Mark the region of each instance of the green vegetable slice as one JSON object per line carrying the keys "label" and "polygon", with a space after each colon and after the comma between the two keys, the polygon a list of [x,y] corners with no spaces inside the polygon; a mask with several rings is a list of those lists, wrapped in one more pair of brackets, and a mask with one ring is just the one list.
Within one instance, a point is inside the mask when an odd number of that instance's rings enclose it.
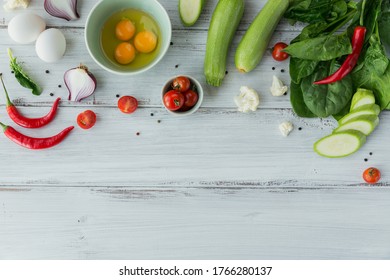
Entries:
{"label": "green vegetable slice", "polygon": [[191,26],[195,24],[199,17],[202,11],[204,4],[204,0],[179,0],[179,12],[181,20],[185,26]]}
{"label": "green vegetable slice", "polygon": [[29,76],[22,68],[21,66],[13,55],[11,49],[8,49],[8,52],[10,60],[10,67],[12,71],[14,71],[15,78],[16,78],[20,85],[26,88],[31,89],[33,94],[36,95],[40,95],[42,91],[42,90]]}
{"label": "green vegetable slice", "polygon": [[348,130],[356,130],[361,132],[367,136],[372,133],[372,132],[376,127],[379,123],[379,119],[378,116],[374,115],[363,115],[352,119],[335,129],[334,132],[335,133]]}
{"label": "green vegetable slice", "polygon": [[360,88],[359,87],[354,95],[353,95],[351,103],[350,111],[353,111],[360,107],[360,106],[369,105],[375,104],[375,97],[372,91],[367,89]]}
{"label": "green vegetable slice", "polygon": [[314,145],[314,151],[318,154],[325,157],[333,158],[337,158],[344,157],[350,155],[359,150],[362,145],[366,142],[366,136],[362,133],[358,131],[352,130],[348,130],[342,132],[334,133],[318,140]]}
{"label": "green vegetable slice", "polygon": [[372,115],[376,116],[379,115],[380,111],[380,107],[378,105],[374,104],[367,104],[369,105],[364,105],[359,107],[355,110],[354,110],[347,114],[337,122],[341,125],[349,121],[350,120],[363,115]]}

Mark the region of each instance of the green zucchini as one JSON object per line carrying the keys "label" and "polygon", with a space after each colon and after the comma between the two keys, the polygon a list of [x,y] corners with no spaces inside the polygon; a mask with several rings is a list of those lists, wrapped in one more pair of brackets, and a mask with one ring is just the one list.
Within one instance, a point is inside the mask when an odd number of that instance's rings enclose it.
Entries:
{"label": "green zucchini", "polygon": [[360,106],[356,109],[350,112],[338,121],[339,125],[341,125],[347,122],[352,119],[362,115],[374,115],[378,116],[380,112],[380,107],[376,104],[367,104],[369,105],[364,105]]}
{"label": "green zucchini", "polygon": [[225,76],[227,56],[229,48],[244,11],[244,0],[219,0],[219,1],[214,11],[211,19],[207,37],[206,50],[204,65],[204,72],[207,83],[213,86],[220,86]]}
{"label": "green zucchini", "polygon": [[372,133],[372,132],[376,127],[379,123],[379,119],[377,115],[361,115],[346,122],[335,129],[334,132],[335,133],[342,131],[351,130],[356,130],[361,132],[367,136]]}
{"label": "green zucchini", "polygon": [[366,136],[359,131],[351,130],[346,131],[334,133],[318,140],[314,145],[314,151],[320,155],[325,157],[334,158],[344,157],[349,155],[359,150],[362,145],[366,142]]}
{"label": "green zucchini", "polygon": [[204,4],[204,0],[179,0],[179,12],[182,23],[186,26],[191,26],[195,24],[195,23],[198,19],[202,11]]}
{"label": "green zucchini", "polygon": [[367,89],[360,88],[359,87],[354,95],[353,95],[351,103],[350,111],[356,110],[358,107],[366,105],[370,105],[375,104],[375,97],[372,91]]}
{"label": "green zucchini", "polygon": [[238,45],[235,56],[235,64],[237,69],[241,72],[250,72],[258,65],[267,49],[273,33],[284,13],[287,9],[289,5],[289,0],[268,0],[268,1],[258,14],[251,24]]}

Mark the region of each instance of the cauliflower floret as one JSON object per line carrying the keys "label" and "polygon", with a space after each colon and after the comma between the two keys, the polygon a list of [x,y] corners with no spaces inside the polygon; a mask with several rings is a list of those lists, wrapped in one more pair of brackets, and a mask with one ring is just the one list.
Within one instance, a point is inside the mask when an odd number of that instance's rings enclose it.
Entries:
{"label": "cauliflower floret", "polygon": [[283,136],[287,137],[293,129],[294,128],[292,123],[287,121],[284,122],[279,125],[279,128]]}
{"label": "cauliflower floret", "polygon": [[275,96],[281,96],[285,94],[287,92],[288,88],[288,87],[284,85],[282,81],[274,75],[272,85],[270,89],[272,95]]}
{"label": "cauliflower floret", "polygon": [[29,4],[30,0],[4,0],[5,3],[4,6],[3,6],[6,11],[9,11],[18,8],[27,8]]}
{"label": "cauliflower floret", "polygon": [[259,98],[259,94],[253,89],[246,86],[241,86],[240,89],[240,94],[233,99],[238,107],[238,111],[246,113],[250,111],[256,111],[258,107],[260,102]]}

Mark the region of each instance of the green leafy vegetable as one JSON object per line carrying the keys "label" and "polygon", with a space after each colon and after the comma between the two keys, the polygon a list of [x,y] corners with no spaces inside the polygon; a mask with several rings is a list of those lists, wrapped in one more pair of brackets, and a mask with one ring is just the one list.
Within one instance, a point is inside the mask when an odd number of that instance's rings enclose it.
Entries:
{"label": "green leafy vegetable", "polygon": [[379,32],[381,40],[386,49],[388,54],[390,54],[390,1],[383,1],[382,6],[382,12],[379,21],[378,25],[379,27]]}
{"label": "green leafy vegetable", "polygon": [[20,64],[17,61],[15,57],[13,57],[12,51],[8,48],[8,52],[10,60],[10,67],[12,71],[14,71],[15,78],[16,78],[20,85],[26,88],[31,89],[33,94],[36,95],[40,95],[42,91],[40,87],[34,82],[22,68]]}
{"label": "green leafy vegetable", "polygon": [[285,17],[294,21],[299,21],[309,23],[313,23],[322,21],[327,20],[332,20],[341,16],[347,12],[348,4],[349,1],[339,0],[292,0],[289,8],[285,14]]}
{"label": "green leafy vegetable", "polygon": [[[377,102],[381,109],[390,109],[390,61],[387,55],[390,51],[390,0],[360,0],[360,2],[344,0],[293,0],[285,16],[289,19],[309,23],[285,50],[290,54],[291,103],[294,110],[299,116],[310,117],[308,110],[316,116],[321,117],[332,115],[337,119],[343,117],[348,111],[348,105],[351,101],[352,92],[360,88],[365,88],[373,91]],[[322,87],[312,85],[313,81],[332,73],[331,69],[336,70],[335,65],[341,64],[345,58],[346,50],[351,47],[350,42],[354,28],[359,25],[366,27],[366,33],[365,42],[357,64],[352,73],[339,82]],[[348,29],[342,27],[348,23]]]}
{"label": "green leafy vegetable", "polygon": [[306,105],[303,98],[303,93],[301,89],[301,85],[293,82],[291,82],[290,87],[290,101],[292,105],[294,111],[297,115],[301,117],[305,117],[309,118],[316,117],[316,115],[310,111],[310,110]]}
{"label": "green leafy vegetable", "polygon": [[352,80],[350,76],[348,76],[337,82],[325,85],[313,85],[313,82],[329,75],[329,73],[333,73],[341,65],[331,62],[320,62],[315,72],[302,80],[301,89],[303,93],[303,98],[306,105],[312,113],[319,117],[327,117],[331,115],[339,113],[348,103],[351,99],[353,94]]}
{"label": "green leafy vegetable", "polygon": [[289,67],[291,79],[294,83],[300,83],[301,79],[306,77],[312,74],[315,70],[319,62],[320,61],[312,60],[307,60],[299,59],[291,56],[290,61],[290,65]]}
{"label": "green leafy vegetable", "polygon": [[342,34],[340,35],[336,35],[322,36],[308,39],[297,42],[290,45],[282,51],[289,53],[291,56],[302,59],[311,60],[327,61],[351,53],[352,49],[349,36],[346,34]]}

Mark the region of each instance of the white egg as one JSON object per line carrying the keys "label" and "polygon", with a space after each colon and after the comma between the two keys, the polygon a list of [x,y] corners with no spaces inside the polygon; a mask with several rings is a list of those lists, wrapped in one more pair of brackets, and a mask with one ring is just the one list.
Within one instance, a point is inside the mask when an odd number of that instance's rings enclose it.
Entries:
{"label": "white egg", "polygon": [[50,63],[55,62],[61,59],[65,53],[66,47],[66,41],[64,36],[60,30],[54,28],[50,28],[42,32],[37,39],[35,47],[38,57],[44,61]]}
{"label": "white egg", "polygon": [[39,16],[35,14],[29,13],[24,13],[16,16],[12,18],[8,24],[8,33],[12,40],[18,43],[23,44],[27,44],[33,42],[37,39],[41,32],[45,30],[46,24],[44,20]]}

